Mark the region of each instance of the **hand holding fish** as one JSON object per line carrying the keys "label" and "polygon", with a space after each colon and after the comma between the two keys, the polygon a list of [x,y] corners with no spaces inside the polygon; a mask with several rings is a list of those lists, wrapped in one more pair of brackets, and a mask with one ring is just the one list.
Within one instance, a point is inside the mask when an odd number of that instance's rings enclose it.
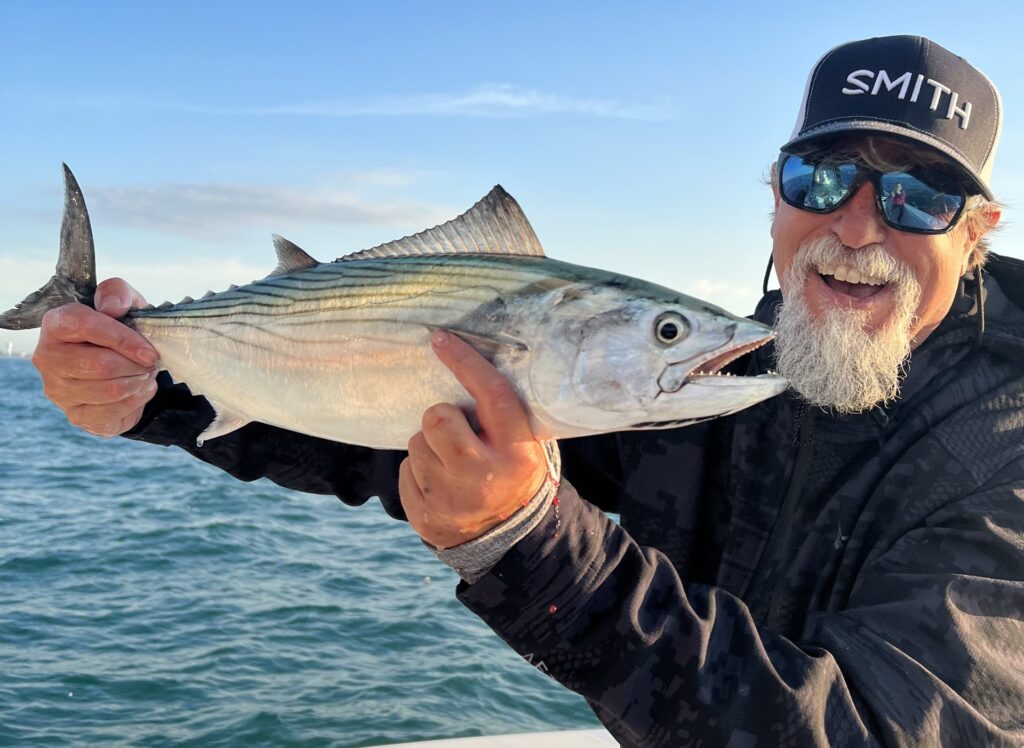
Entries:
{"label": "hand holding fish", "polygon": [[71,423],[99,436],[114,436],[130,429],[139,421],[144,407],[156,392],[155,363],[158,357],[156,350],[138,333],[116,320],[130,309],[143,306],[145,302],[141,295],[121,279],[108,279],[97,286],[95,298],[97,311],[82,304],[67,304],[51,310],[43,317],[40,338],[33,357],[34,364],[42,376],[45,394],[64,412]]}
{"label": "hand holding fish", "polygon": [[402,503],[412,528],[427,542],[439,549],[450,548],[478,537],[524,506],[541,486],[548,469],[543,445],[534,438],[526,411],[508,380],[473,348],[453,334],[437,331],[430,340],[435,353],[475,400],[481,431],[477,435],[460,409],[449,403],[434,405],[423,414],[423,430],[409,440],[409,455],[400,466],[399,487]]}

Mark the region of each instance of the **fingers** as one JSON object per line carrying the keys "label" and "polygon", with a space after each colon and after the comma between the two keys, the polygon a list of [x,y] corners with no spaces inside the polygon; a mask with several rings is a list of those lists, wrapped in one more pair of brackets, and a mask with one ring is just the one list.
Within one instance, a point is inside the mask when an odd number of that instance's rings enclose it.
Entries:
{"label": "fingers", "polygon": [[145,306],[146,302],[142,295],[121,278],[112,278],[100,282],[97,286],[94,298],[95,309],[116,319],[124,316],[129,309]]}
{"label": "fingers", "polygon": [[43,318],[40,338],[32,360],[42,378],[44,392],[67,416],[71,423],[91,433],[106,436],[122,433],[138,423],[145,405],[154,395],[157,389],[154,366],[159,357],[157,351],[138,333],[110,316],[121,316],[129,307],[144,303],[142,297],[123,281],[115,279],[103,282],[97,290],[97,300],[103,311],[97,311],[80,304],[70,304],[49,311]]}
{"label": "fingers", "polygon": [[105,380],[74,380],[65,384],[62,394],[64,399],[77,405],[109,405],[114,406],[135,395],[147,391],[154,394],[156,389],[155,375],[148,372],[131,376]]}
{"label": "fingers", "polygon": [[432,347],[439,359],[454,375],[476,402],[478,416],[482,428],[491,443],[508,444],[525,441],[533,441],[534,437],[529,422],[529,417],[510,382],[493,366],[468,344],[457,336],[442,330],[436,330],[431,337]]}
{"label": "fingers", "polygon": [[155,363],[159,356],[156,350],[139,334],[125,325],[104,314],[80,304],[69,304],[48,311],[42,320],[40,344],[44,347],[53,343],[90,343],[96,346],[109,349],[142,366],[149,367]]}
{"label": "fingers", "polygon": [[408,445],[408,455],[407,461],[413,477],[421,492],[425,495],[430,494],[431,476],[440,476],[444,469],[442,462],[428,443],[422,430],[410,439]]}
{"label": "fingers", "polygon": [[152,373],[153,367],[143,366],[109,349],[86,343],[78,344],[59,343],[54,345],[48,355],[53,358],[53,370],[68,379],[85,380],[107,380]]}
{"label": "fingers", "polygon": [[98,436],[113,436],[123,433],[137,424],[147,403],[155,394],[157,387],[155,380],[149,377],[141,386],[131,390],[120,400],[98,404],[84,403],[71,406],[64,410],[70,423]]}
{"label": "fingers", "polygon": [[447,403],[439,403],[427,409],[422,418],[422,431],[410,440],[409,449],[410,455],[414,455],[414,446],[419,452],[418,443],[422,439],[424,449],[429,449],[441,465],[453,472],[458,472],[469,463],[480,460],[481,456],[487,451],[487,447],[473,430],[462,411],[454,405]]}
{"label": "fingers", "polygon": [[415,530],[419,533],[423,523],[425,501],[412,471],[410,458],[406,458],[400,465],[398,486],[400,498],[408,520]]}

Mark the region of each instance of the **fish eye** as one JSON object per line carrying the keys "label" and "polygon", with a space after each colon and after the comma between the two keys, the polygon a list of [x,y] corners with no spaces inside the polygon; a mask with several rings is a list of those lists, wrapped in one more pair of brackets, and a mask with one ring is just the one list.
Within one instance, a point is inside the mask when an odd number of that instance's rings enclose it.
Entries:
{"label": "fish eye", "polygon": [[657,341],[664,345],[671,345],[676,343],[688,336],[689,332],[689,324],[683,316],[674,312],[668,312],[660,315],[655,321],[654,330]]}

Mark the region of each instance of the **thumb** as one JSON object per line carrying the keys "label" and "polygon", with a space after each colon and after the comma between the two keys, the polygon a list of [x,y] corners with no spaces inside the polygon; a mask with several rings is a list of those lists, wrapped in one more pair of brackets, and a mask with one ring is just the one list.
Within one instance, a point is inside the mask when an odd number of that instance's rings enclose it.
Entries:
{"label": "thumb", "polygon": [[94,302],[96,310],[115,318],[123,317],[129,309],[144,306],[146,302],[142,295],[121,278],[113,278],[102,281],[97,287],[94,298]]}
{"label": "thumb", "polygon": [[431,341],[435,353],[443,364],[450,370],[474,400],[478,417],[487,442],[493,445],[506,445],[522,442],[533,442],[534,438],[529,419],[529,415],[510,381],[468,343],[455,334],[442,330],[434,330]]}

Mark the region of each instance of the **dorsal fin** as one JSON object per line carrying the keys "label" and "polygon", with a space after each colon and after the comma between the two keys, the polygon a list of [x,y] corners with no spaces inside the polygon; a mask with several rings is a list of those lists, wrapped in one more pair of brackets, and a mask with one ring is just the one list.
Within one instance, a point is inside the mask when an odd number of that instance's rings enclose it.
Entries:
{"label": "dorsal fin", "polygon": [[274,233],[273,240],[278,260],[278,265],[267,277],[282,275],[317,266],[319,262],[292,242]]}
{"label": "dorsal fin", "polygon": [[544,257],[544,252],[520,205],[498,184],[482,199],[466,212],[451,221],[419,233],[341,257],[339,261],[418,255],[458,254],[500,254]]}

